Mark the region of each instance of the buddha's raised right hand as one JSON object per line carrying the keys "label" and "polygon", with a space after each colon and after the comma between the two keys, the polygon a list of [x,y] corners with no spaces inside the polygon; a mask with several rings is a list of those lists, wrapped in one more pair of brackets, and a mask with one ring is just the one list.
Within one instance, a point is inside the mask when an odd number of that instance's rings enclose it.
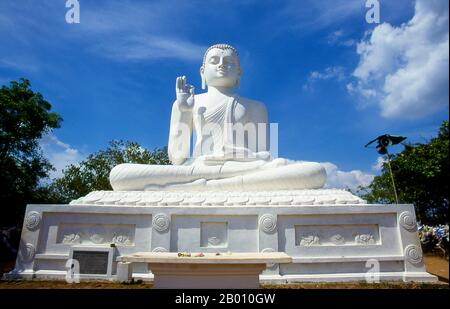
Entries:
{"label": "buddha's raised right hand", "polygon": [[176,82],[176,100],[177,104],[181,111],[190,111],[194,105],[194,86],[190,85],[186,83],[186,76],[180,76],[182,77],[177,77]]}

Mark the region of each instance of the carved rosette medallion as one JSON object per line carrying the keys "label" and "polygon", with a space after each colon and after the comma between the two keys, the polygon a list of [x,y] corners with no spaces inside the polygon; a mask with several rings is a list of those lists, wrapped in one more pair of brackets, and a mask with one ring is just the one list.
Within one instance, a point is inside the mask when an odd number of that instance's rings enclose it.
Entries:
{"label": "carved rosette medallion", "polygon": [[407,260],[413,264],[418,264],[422,262],[423,258],[422,252],[421,248],[415,245],[408,245],[405,249],[405,257]]}
{"label": "carved rosette medallion", "polygon": [[264,214],[260,217],[259,222],[259,227],[262,231],[266,233],[270,233],[276,230],[277,224],[277,219],[274,215],[270,214]]}
{"label": "carved rosette medallion", "polygon": [[415,231],[417,228],[417,223],[412,213],[408,211],[404,211],[399,215],[399,219],[398,220],[400,225],[404,228],[409,231]]}
{"label": "carved rosette medallion", "polygon": [[158,213],[160,214],[157,214],[153,217],[152,224],[155,230],[156,230],[159,232],[163,232],[167,230],[169,228],[170,224],[170,217],[167,215],[163,213]]}
{"label": "carved rosette medallion", "polygon": [[28,230],[33,231],[37,229],[39,227],[42,217],[40,213],[36,211],[29,211],[25,218],[25,225]]}

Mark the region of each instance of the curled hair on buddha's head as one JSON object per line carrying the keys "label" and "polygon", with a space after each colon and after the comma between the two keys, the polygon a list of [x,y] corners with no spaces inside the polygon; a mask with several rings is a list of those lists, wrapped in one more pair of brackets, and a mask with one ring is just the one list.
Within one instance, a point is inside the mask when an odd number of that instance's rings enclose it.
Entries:
{"label": "curled hair on buddha's head", "polygon": [[[222,44],[215,44],[211,46],[205,51],[202,64],[201,69],[203,69],[205,65],[207,54],[208,54],[210,50],[215,49],[230,50],[236,55],[239,66],[240,66],[239,55],[236,48],[231,45],[224,43],[220,43]],[[202,77],[202,89],[205,89],[206,87],[206,82],[203,76]],[[240,83],[240,79],[239,77],[236,83],[236,87],[239,87]]]}
{"label": "curled hair on buddha's head", "polygon": [[233,51],[239,60],[239,55],[237,51],[237,49],[230,45],[228,44],[222,43],[220,44],[216,44],[209,47],[205,52],[203,57],[203,61],[202,65],[204,65],[206,60],[206,57],[209,51],[215,48],[224,50],[228,49]]}

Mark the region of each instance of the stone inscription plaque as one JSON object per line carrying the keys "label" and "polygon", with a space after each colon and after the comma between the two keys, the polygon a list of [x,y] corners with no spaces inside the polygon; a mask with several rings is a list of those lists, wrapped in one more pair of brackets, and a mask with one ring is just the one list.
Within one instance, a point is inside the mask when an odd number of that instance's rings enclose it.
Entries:
{"label": "stone inscription plaque", "polygon": [[73,259],[78,260],[80,268],[80,274],[102,274],[106,275],[108,268],[108,252],[96,251],[73,251]]}

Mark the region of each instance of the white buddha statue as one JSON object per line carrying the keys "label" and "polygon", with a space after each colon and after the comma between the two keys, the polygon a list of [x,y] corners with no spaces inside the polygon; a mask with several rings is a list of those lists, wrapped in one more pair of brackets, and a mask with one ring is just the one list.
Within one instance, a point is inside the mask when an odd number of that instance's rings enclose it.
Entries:
{"label": "white buddha statue", "polygon": [[[173,191],[177,190],[194,191],[242,191],[316,189],[323,187],[326,180],[326,171],[319,163],[295,161],[271,157],[269,152],[268,119],[266,107],[262,103],[241,97],[236,93],[242,72],[240,66],[238,53],[234,47],[226,44],[219,44],[209,47],[205,53],[200,71],[203,90],[207,86],[207,92],[195,95],[193,86],[187,84],[185,75],[176,79],[176,98],[172,108],[168,149],[169,158],[174,165],[121,164],[113,168],[110,174],[111,185],[115,191],[154,190]],[[195,131],[195,144],[191,158],[191,138]]]}

